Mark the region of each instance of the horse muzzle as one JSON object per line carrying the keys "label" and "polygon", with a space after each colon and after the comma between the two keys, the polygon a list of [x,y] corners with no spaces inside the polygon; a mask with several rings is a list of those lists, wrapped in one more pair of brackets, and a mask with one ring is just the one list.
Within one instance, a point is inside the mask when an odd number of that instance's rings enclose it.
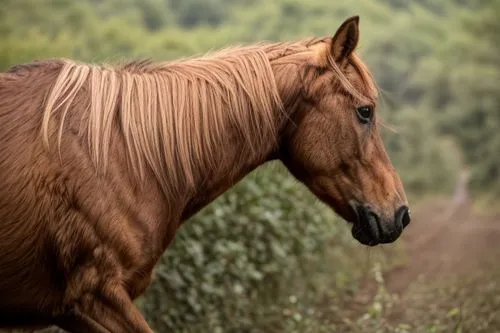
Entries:
{"label": "horse muzzle", "polygon": [[368,205],[363,205],[352,203],[350,205],[354,212],[357,219],[353,222],[352,233],[353,237],[361,243],[368,246],[374,246],[381,244],[391,243],[397,240],[400,236],[404,228],[411,222],[411,218],[409,208],[405,205],[398,208],[391,219],[383,219]]}

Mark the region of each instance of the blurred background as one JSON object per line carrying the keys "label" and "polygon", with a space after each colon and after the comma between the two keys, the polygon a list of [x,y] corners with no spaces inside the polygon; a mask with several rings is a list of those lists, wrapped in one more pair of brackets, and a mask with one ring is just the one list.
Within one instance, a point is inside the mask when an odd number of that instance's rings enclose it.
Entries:
{"label": "blurred background", "polygon": [[67,57],[89,62],[111,62],[125,59],[150,58],[162,60],[194,55],[229,45],[265,40],[277,41],[312,36],[332,36],[346,17],[358,14],[361,18],[361,37],[358,52],[372,70],[382,91],[379,111],[384,119],[383,136],[391,158],[402,176],[413,208],[413,221],[402,239],[394,244],[369,249],[352,240],[349,227],[287,174],[279,164],[268,165],[254,172],[184,225],[157,267],[155,281],[138,303],[150,324],[158,332],[204,333],[279,332],[291,333],[354,332],[500,332],[500,262],[500,217],[497,213],[500,192],[500,0],[375,0],[371,1],[287,0],[2,0],[0,4],[0,69],[36,59]]}

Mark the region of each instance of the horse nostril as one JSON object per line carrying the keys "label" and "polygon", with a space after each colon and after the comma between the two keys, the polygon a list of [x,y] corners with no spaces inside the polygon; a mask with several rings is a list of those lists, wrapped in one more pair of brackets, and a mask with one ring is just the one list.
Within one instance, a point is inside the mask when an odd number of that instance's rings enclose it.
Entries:
{"label": "horse nostril", "polygon": [[406,206],[401,206],[396,213],[396,220],[402,224],[403,228],[405,228],[411,221],[410,211],[408,207]]}

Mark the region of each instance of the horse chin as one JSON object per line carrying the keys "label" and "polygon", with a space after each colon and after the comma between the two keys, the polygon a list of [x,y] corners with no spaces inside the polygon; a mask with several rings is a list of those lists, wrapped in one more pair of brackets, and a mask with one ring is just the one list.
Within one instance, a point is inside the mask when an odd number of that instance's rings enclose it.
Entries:
{"label": "horse chin", "polygon": [[353,225],[351,231],[352,236],[359,242],[363,245],[370,246],[370,247],[375,246],[379,244],[379,242],[372,237],[366,230],[359,225],[359,223],[353,223]]}

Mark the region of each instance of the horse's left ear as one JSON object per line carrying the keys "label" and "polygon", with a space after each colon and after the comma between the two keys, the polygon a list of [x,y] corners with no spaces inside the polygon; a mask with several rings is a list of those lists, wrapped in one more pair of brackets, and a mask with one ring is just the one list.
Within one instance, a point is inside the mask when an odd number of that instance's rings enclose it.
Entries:
{"label": "horse's left ear", "polygon": [[354,16],[349,18],[340,26],[332,39],[331,48],[331,53],[335,60],[339,63],[348,58],[355,49],[358,43],[359,35],[359,16]]}

